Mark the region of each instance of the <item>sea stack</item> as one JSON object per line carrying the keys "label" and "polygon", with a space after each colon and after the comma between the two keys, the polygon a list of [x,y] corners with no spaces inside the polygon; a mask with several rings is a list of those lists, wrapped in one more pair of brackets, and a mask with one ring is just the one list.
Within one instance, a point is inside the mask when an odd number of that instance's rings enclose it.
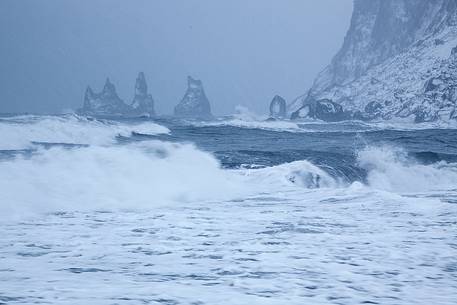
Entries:
{"label": "sea stack", "polygon": [[152,97],[148,92],[148,87],[145,78],[144,73],[140,72],[136,80],[135,89],[135,95],[133,100],[130,106],[131,106],[133,114],[143,116],[155,116],[154,101]]}
{"label": "sea stack", "polygon": [[278,95],[276,95],[273,99],[270,104],[270,118],[277,119],[282,119],[286,117],[286,103],[285,99]]}
{"label": "sea stack", "polygon": [[91,87],[87,87],[85,94],[83,108],[79,111],[84,114],[95,115],[102,115],[106,116],[113,115],[124,115],[130,108],[121,100],[117,94],[115,86],[110,82],[109,78],[107,78],[102,92],[98,93],[94,93]]}
{"label": "sea stack", "polygon": [[208,99],[205,94],[203,87],[202,81],[194,79],[189,76],[188,79],[188,87],[186,92],[183,98],[179,104],[175,107],[174,112],[175,116],[187,118],[204,119],[211,119],[212,117],[210,104]]}

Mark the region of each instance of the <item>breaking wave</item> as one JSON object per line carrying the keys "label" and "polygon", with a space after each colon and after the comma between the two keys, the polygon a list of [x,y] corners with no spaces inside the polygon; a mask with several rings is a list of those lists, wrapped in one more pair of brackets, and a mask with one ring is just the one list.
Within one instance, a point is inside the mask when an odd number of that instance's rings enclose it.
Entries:
{"label": "breaking wave", "polygon": [[[233,200],[261,194],[272,194],[291,191],[327,189],[349,187],[352,183],[345,182],[341,177],[332,175],[330,171],[306,161],[299,161],[266,168],[229,170],[221,168],[220,163],[211,154],[200,151],[190,144],[175,144],[158,141],[151,141],[138,144],[107,146],[92,146],[74,149],[56,147],[49,149],[40,149],[30,157],[17,157],[12,160],[0,162],[0,192],[1,212],[9,215],[17,212],[22,215],[25,211],[41,211],[72,210],[153,208],[154,206],[205,201]],[[396,193],[421,192],[457,188],[457,165],[443,162],[427,165],[423,165],[411,160],[405,152],[384,147],[370,147],[358,153],[358,164],[367,171],[366,185],[371,189],[378,189]]]}
{"label": "breaking wave", "polygon": [[75,115],[53,116],[20,116],[4,118],[0,118],[0,150],[17,150],[30,148],[35,142],[44,143],[87,144],[88,145],[106,145],[114,143],[116,136],[121,135],[129,136],[133,132],[152,134],[167,133],[170,131],[165,127],[161,126],[151,122],[144,122],[133,124],[125,124],[118,122],[103,120],[90,119]]}
{"label": "breaking wave", "polygon": [[198,127],[201,126],[208,126],[212,127],[223,126],[229,126],[242,128],[253,129],[260,129],[272,131],[285,132],[303,132],[304,130],[296,123],[289,121],[284,121],[278,120],[274,121],[260,120],[246,120],[238,118],[226,118],[224,119],[220,119],[216,121],[208,122],[204,122],[192,123]]}
{"label": "breaking wave", "polygon": [[457,189],[457,164],[441,161],[430,164],[422,164],[416,158],[412,158],[407,152],[401,149],[385,146],[383,147],[368,147],[358,153],[358,165],[367,171],[367,184],[371,187],[378,189],[394,192],[404,193],[413,192],[421,192]]}
{"label": "breaking wave", "polygon": [[340,177],[333,177],[325,171],[312,163],[308,161],[296,161],[290,163],[282,164],[277,166],[248,170],[245,171],[245,175],[250,178],[253,183],[260,183],[261,185],[268,186],[268,189],[273,190],[278,190],[287,188],[293,186],[308,189],[331,188],[336,188],[346,185]]}
{"label": "breaking wave", "polygon": [[158,141],[149,141],[138,144],[107,146],[93,146],[74,148],[53,147],[49,149],[39,149],[30,156],[18,156],[13,159],[0,162],[0,211],[5,214],[22,214],[26,212],[47,212],[63,210],[121,209],[152,208],[156,206],[203,201],[237,200],[248,196],[297,189],[331,188],[339,186],[338,181],[318,167],[307,161],[299,161],[272,167],[250,170],[243,169],[233,170],[222,169],[219,161],[210,154],[199,150],[189,144],[175,144]]}
{"label": "breaking wave", "polygon": [[4,212],[23,212],[24,208],[37,211],[102,209],[107,208],[145,208],[177,202],[184,202],[208,200],[223,200],[246,194],[242,181],[242,177],[234,173],[221,170],[218,161],[210,155],[196,149],[191,145],[173,144],[155,141],[139,145],[111,146],[94,146],[72,149],[56,147],[49,149],[41,149],[30,158],[17,157],[13,160],[0,162],[0,201]]}
{"label": "breaking wave", "polygon": [[299,132],[303,131],[297,123],[289,121],[283,120],[268,120],[268,116],[260,115],[250,112],[248,108],[240,106],[236,106],[236,113],[232,116],[225,117],[219,118],[214,121],[206,122],[191,122],[192,125],[199,126],[211,126],[215,127],[220,126],[229,126],[241,128],[254,129],[259,129],[282,132]]}
{"label": "breaking wave", "polygon": [[186,204],[204,201],[216,202],[241,199],[264,194],[274,195],[295,192],[299,198],[307,198],[312,191],[316,198],[322,189],[351,191],[353,185],[363,185],[368,191],[380,190],[398,194],[419,193],[457,189],[457,164],[452,161],[443,161],[436,155],[425,154],[426,162],[403,150],[386,146],[369,146],[357,152],[357,156],[338,163],[338,159],[326,157],[319,161],[304,160],[261,168],[253,166],[247,168],[225,169],[214,155],[200,150],[191,144],[170,143],[157,140],[117,143],[116,138],[119,134],[129,137],[134,132],[146,134],[169,133],[168,129],[151,122],[131,123],[91,120],[77,116],[45,117],[24,116],[0,119],[0,149],[15,149],[29,147],[33,142],[89,144],[85,146],[38,146],[29,154],[21,154],[5,159],[0,159],[0,212],[5,215],[20,214],[29,211],[48,212],[62,210],[123,209],[152,208],[159,205]]}

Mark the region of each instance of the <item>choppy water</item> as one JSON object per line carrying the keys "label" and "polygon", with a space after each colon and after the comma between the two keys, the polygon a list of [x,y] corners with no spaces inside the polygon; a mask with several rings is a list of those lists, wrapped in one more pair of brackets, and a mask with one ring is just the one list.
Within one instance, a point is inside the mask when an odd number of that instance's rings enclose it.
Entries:
{"label": "choppy water", "polygon": [[223,119],[213,122],[190,122],[163,118],[154,121],[126,120],[95,120],[72,116],[0,117],[0,304],[373,304],[455,304],[457,291],[457,130],[432,126],[390,125],[353,123],[323,124],[317,123],[269,122],[241,119]]}

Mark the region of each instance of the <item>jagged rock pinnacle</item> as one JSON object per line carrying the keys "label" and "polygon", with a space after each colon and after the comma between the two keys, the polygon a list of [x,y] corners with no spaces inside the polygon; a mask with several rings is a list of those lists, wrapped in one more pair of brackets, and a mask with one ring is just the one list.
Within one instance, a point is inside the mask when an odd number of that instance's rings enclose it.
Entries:
{"label": "jagged rock pinnacle", "polygon": [[183,98],[179,104],[175,108],[174,112],[176,116],[183,117],[202,119],[208,119],[212,117],[210,104],[205,94],[203,87],[202,81],[194,79],[190,76],[188,76],[188,87],[186,92]]}
{"label": "jagged rock pinnacle", "polygon": [[148,88],[145,77],[144,73],[140,72],[136,80],[135,87],[135,95],[133,100],[131,104],[132,110],[134,114],[142,116],[155,116],[154,101],[152,97],[148,92]]}

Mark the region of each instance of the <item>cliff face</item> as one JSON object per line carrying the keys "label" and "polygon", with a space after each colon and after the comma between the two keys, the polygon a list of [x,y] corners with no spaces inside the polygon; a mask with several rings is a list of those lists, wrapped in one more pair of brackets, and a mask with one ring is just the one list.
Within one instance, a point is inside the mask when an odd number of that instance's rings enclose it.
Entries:
{"label": "cliff face", "polygon": [[[314,84],[307,94],[297,100],[291,107],[295,117],[303,117],[297,109],[305,107],[319,109],[319,101],[324,100],[341,105],[342,109],[337,117],[359,119],[391,119],[397,117],[409,117],[417,121],[431,121],[441,119],[450,120],[457,100],[457,94],[453,94],[455,86],[454,71],[457,61],[453,49],[457,44],[457,1],[453,0],[355,0],[352,20],[343,45],[328,67],[318,75]],[[427,82],[433,82],[437,84],[433,89],[425,87]],[[448,115],[443,115],[443,107],[447,109]],[[300,110],[308,116],[312,112]]]}

